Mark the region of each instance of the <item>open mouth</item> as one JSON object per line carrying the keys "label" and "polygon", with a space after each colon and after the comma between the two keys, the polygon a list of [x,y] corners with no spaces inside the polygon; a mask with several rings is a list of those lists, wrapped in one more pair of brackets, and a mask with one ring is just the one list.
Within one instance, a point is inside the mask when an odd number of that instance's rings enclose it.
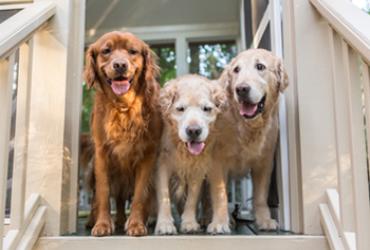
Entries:
{"label": "open mouth", "polygon": [[186,145],[189,152],[194,155],[198,155],[201,154],[205,146],[205,143],[203,142],[193,141],[189,141],[191,142],[186,142]]}
{"label": "open mouth", "polygon": [[240,104],[240,109],[239,111],[241,116],[242,116],[247,119],[251,119],[255,117],[259,114],[263,112],[266,98],[266,96],[265,96],[257,103],[250,103],[247,101],[241,101]]}
{"label": "open mouth", "polygon": [[127,93],[130,88],[132,80],[127,77],[121,76],[120,76],[113,79],[108,79],[108,83],[109,83],[113,92],[118,96]]}

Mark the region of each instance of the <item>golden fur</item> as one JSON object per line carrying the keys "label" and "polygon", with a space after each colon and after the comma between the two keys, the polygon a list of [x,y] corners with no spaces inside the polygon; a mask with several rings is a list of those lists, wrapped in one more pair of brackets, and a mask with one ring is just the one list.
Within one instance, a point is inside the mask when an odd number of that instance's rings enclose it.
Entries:
{"label": "golden fur", "polygon": [[[240,53],[225,69],[218,82],[226,91],[228,95],[229,107],[217,121],[216,127],[223,130],[217,140],[217,146],[214,152],[214,167],[209,176],[211,192],[213,216],[212,221],[207,230],[211,233],[230,233],[227,205],[226,184],[228,177],[235,178],[244,177],[250,170],[252,175],[254,187],[254,207],[257,225],[261,229],[276,229],[277,225],[276,221],[272,219],[267,204],[268,191],[273,164],[273,160],[278,134],[278,105],[279,95],[288,85],[287,75],[283,68],[281,60],[274,56],[270,52],[260,49],[252,49]],[[249,94],[254,98],[259,98],[264,105],[263,110],[252,118],[246,118],[242,110],[242,105],[236,90],[240,86],[251,86]],[[263,64],[265,68],[261,70],[257,70],[257,64]],[[263,103],[261,96],[265,98]]]}
{"label": "golden fur", "polygon": [[[86,82],[90,87],[94,86],[96,90],[91,127],[95,153],[95,160],[94,175],[95,183],[92,215],[92,219],[95,223],[92,229],[92,236],[102,236],[112,234],[114,229],[110,213],[109,196],[115,197],[117,206],[117,216],[116,225],[122,227],[126,223],[125,228],[128,235],[138,236],[147,234],[146,223],[151,195],[150,180],[157,156],[159,142],[162,129],[160,115],[157,107],[159,90],[159,86],[156,80],[158,71],[153,54],[147,45],[130,33],[112,32],[104,35],[90,46],[86,54],[86,66],[84,74]],[[132,197],[131,213],[126,221],[124,208],[125,201]],[[123,85],[128,87],[125,92],[121,90]]]}
{"label": "golden fur", "polygon": [[[156,181],[158,205],[159,209],[155,234],[173,234],[177,233],[171,213],[170,200],[173,199],[177,204],[181,214],[181,220],[180,231],[186,233],[199,231],[200,227],[196,219],[196,213],[200,190],[204,179],[211,168],[212,154],[215,145],[216,131],[214,125],[218,115],[224,107],[227,100],[224,91],[218,86],[212,83],[205,78],[195,75],[187,75],[168,82],[161,91],[161,96],[160,100],[164,121],[164,129],[161,144],[161,150],[158,162],[158,167]],[[195,123],[202,131],[197,140],[201,141],[205,143],[205,147],[199,155],[193,155],[189,149],[189,135],[183,132],[190,126],[194,126]],[[179,107],[183,107],[184,111],[178,111]]]}

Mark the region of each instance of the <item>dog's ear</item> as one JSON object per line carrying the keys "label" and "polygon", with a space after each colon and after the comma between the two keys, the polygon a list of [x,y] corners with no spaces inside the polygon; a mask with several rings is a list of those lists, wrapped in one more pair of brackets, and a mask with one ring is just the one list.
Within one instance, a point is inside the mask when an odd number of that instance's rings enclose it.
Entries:
{"label": "dog's ear", "polygon": [[87,83],[88,88],[91,88],[97,80],[97,76],[96,59],[96,52],[95,45],[93,44],[91,45],[90,45],[86,53],[85,61],[84,78],[86,85]]}
{"label": "dog's ear", "polygon": [[159,102],[163,113],[167,113],[175,101],[178,96],[178,93],[177,88],[175,82],[176,81],[175,79],[166,83],[162,89],[160,91],[160,97]]}
{"label": "dog's ear", "polygon": [[221,86],[219,81],[217,80],[211,82],[212,92],[212,98],[215,104],[218,109],[223,110],[227,107],[228,101],[226,90],[223,86]]}
{"label": "dog's ear", "polygon": [[157,57],[153,51],[151,50],[147,44],[144,44],[144,48],[142,54],[144,60],[144,64],[142,73],[141,78],[144,82],[143,87],[144,85],[144,94],[148,104],[153,106],[151,107],[155,109],[155,101],[152,101],[153,98],[157,98],[156,92],[157,93],[158,93],[159,85],[157,81],[157,80],[159,76],[159,68],[157,64]]}
{"label": "dog's ear", "polygon": [[280,92],[282,92],[285,90],[289,83],[288,80],[288,76],[286,71],[284,67],[281,59],[277,59],[277,61],[275,71],[276,76],[279,89]]}
{"label": "dog's ear", "polygon": [[[157,79],[159,76],[159,67],[157,64],[157,57],[155,53],[151,50],[147,44],[145,44],[143,52],[144,62],[143,72],[145,81],[150,86],[147,86],[146,90],[150,92],[152,91],[150,84],[157,84],[158,86]],[[147,93],[150,94],[152,93]]]}

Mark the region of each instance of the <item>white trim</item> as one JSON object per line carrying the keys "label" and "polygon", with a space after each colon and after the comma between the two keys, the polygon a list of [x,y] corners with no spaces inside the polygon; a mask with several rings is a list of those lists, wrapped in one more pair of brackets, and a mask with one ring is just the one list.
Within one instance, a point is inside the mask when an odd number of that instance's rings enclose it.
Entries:
{"label": "white trim", "polygon": [[176,53],[176,72],[177,76],[183,75],[188,73],[189,71],[189,69],[187,61],[187,52],[188,44],[186,38],[187,37],[181,36],[176,38],[175,47]]}
{"label": "white trim", "polygon": [[[279,132],[280,168],[280,179],[279,192],[281,199],[282,203],[281,210],[283,226],[285,230],[291,230],[291,222],[290,217],[291,211],[290,206],[289,169],[289,158],[288,139],[287,116],[287,110],[285,96],[284,94],[280,94],[279,101]],[[282,26],[281,5],[280,0],[270,0],[269,4],[266,10],[264,15],[269,15],[270,17],[271,48],[273,53],[280,58],[284,57],[283,56],[282,31]]]}
{"label": "white trim", "polygon": [[24,212],[25,198],[26,180],[27,158],[29,122],[31,86],[33,44],[32,39],[27,43],[22,44],[19,49],[19,66],[18,81],[16,103],[16,113],[14,153],[13,169],[12,188],[11,211],[11,229],[20,229],[24,221]]}
{"label": "white trim", "polygon": [[[215,38],[232,39],[236,39],[239,35],[239,24],[234,22],[228,23],[222,23],[200,24],[178,25],[159,26],[127,27],[122,27],[117,30],[131,32],[133,33],[143,40],[150,42],[155,41],[172,41],[179,37],[185,37],[189,41],[196,41],[200,39],[204,40],[210,39],[215,40]],[[93,36],[89,35],[89,30],[85,35],[85,41],[86,45],[90,44],[103,34],[108,32],[112,30],[100,30],[92,35]]]}
{"label": "white trim", "polygon": [[321,236],[304,236],[300,235],[286,236],[266,236],[262,235],[256,236],[213,236],[207,235],[197,236],[185,235],[183,236],[150,236],[138,238],[134,237],[45,237],[41,237],[34,249],[37,250],[47,250],[51,249],[55,250],[72,249],[108,249],[112,250],[131,249],[149,250],[156,249],[199,250],[209,249],[216,250],[230,249],[237,250],[254,249],[273,250],[277,249],[292,250],[329,250],[325,237]]}
{"label": "white trim", "polygon": [[0,59],[0,108],[1,112],[0,127],[0,223],[0,246],[2,246],[3,234],[4,227],[3,223],[4,219],[6,203],[7,184],[8,168],[9,144],[9,139],[11,119],[12,90],[14,79],[14,72],[15,54],[13,53],[9,58],[5,59]]}
{"label": "white trim", "polygon": [[251,46],[253,48],[258,48],[259,45],[265,31],[270,20],[271,14],[270,16],[271,8],[271,4],[269,3],[260,22],[257,30],[253,38],[253,40]]}
{"label": "white trim", "polygon": [[19,9],[20,10],[25,8],[31,5],[31,3],[24,3],[20,4],[11,4],[1,5],[0,3],[0,11],[5,10],[15,10]]}
{"label": "white trim", "polygon": [[242,51],[246,49],[246,42],[245,25],[245,15],[244,11],[245,7],[245,0],[240,0],[240,5],[239,3],[240,9],[240,32],[239,49],[237,50]]}
{"label": "white trim", "polygon": [[321,217],[321,222],[324,230],[327,236],[328,241],[331,249],[336,250],[343,250],[345,249],[342,242],[341,238],[338,236],[338,232],[336,228],[332,218],[330,214],[330,210],[326,204],[321,204],[319,205]]}
{"label": "white trim", "polygon": [[346,41],[362,55],[369,65],[370,61],[370,31],[369,27],[370,19],[369,15],[355,6],[354,4],[349,1],[341,0],[337,1],[327,0],[310,0],[310,1],[320,13],[338,33],[340,33]]}
{"label": "white trim", "polygon": [[0,30],[2,31],[0,34],[0,57],[3,58],[13,50],[18,47],[18,45],[24,41],[34,32],[39,28],[51,17],[55,14],[55,3],[48,1],[41,1],[31,5],[19,12],[15,15],[9,18],[0,24]]}
{"label": "white trim", "polygon": [[[37,239],[39,233],[33,232],[29,232],[30,228],[37,219],[38,221],[38,216],[43,216],[46,212],[46,206],[43,210],[42,215],[39,214],[40,212],[41,197],[37,194],[32,194],[28,200],[25,206],[24,220],[22,224],[17,228],[13,228],[8,231],[4,239],[4,244],[3,242],[4,249],[26,249],[21,247],[17,244],[25,244],[24,237],[28,237],[30,236]],[[37,223],[36,227],[42,227],[44,224],[44,220]]]}

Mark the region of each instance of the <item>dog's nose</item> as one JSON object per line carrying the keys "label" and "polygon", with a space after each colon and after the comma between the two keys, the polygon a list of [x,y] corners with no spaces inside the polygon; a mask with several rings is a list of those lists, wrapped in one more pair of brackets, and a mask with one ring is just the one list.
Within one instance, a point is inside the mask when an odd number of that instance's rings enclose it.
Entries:
{"label": "dog's nose", "polygon": [[123,61],[115,61],[114,63],[113,61],[113,66],[114,70],[118,73],[122,73],[121,74],[125,72],[127,69],[127,62]]}
{"label": "dog's nose", "polygon": [[244,85],[236,87],[236,92],[239,97],[246,98],[248,95],[251,89],[252,88],[248,85]]}
{"label": "dog's nose", "polygon": [[190,126],[186,128],[186,132],[190,139],[196,139],[198,138],[202,131],[202,129],[198,126]]}

